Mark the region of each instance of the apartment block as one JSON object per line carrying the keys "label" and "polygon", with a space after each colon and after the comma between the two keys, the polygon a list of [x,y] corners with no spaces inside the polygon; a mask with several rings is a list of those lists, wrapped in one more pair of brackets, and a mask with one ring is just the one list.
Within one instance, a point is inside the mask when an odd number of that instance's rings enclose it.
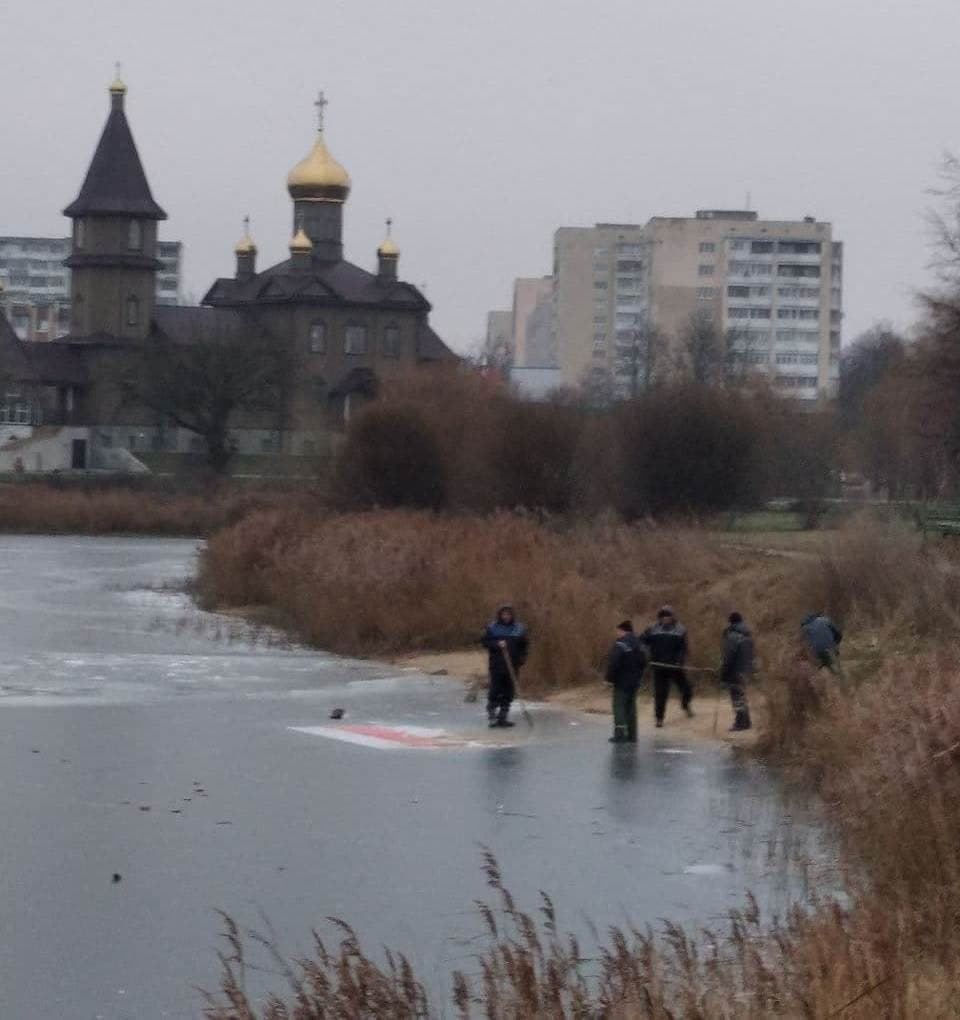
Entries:
{"label": "apartment block", "polygon": [[655,217],[644,224],[598,224],[590,228],[559,228],[554,237],[553,328],[564,383],[569,386],[607,378],[615,394],[626,395],[644,385],[654,367],[653,337],[659,338],[656,356],[660,363],[675,363],[682,354],[683,339],[695,321],[707,319],[729,347],[732,364],[741,371],[766,374],[778,390],[810,402],[837,392],[842,316],[842,244],[833,240],[831,225],[809,217],[799,220],[761,220],[754,211],[700,210],[692,217]]}
{"label": "apartment block", "polygon": [[[66,335],[70,330],[70,270],[63,265],[71,250],[71,238],[0,237],[0,310],[4,311],[18,337],[23,340],[41,341],[55,339]],[[183,248],[180,241],[159,241],[157,256],[161,266],[157,274],[156,293],[157,303],[164,305],[180,304],[182,258]]]}

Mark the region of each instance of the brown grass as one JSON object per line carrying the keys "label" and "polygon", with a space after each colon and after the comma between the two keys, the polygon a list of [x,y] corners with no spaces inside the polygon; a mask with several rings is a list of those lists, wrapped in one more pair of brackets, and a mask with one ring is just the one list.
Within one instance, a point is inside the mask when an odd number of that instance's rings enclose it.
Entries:
{"label": "brown grass", "polygon": [[[770,718],[765,744],[799,780],[818,789],[837,835],[846,883],[846,908],[825,901],[771,926],[762,924],[752,902],[731,917],[727,931],[690,933],[668,924],[661,931],[609,929],[597,955],[559,930],[553,903],[544,896],[539,914],[522,911],[507,890],[495,861],[484,860],[494,900],[477,906],[489,935],[470,973],[453,976],[452,996],[460,1015],[496,1018],[747,1018],[944,1019],[960,1015],[960,600],[955,554],[949,545],[927,545],[904,529],[860,520],[827,540],[818,555],[772,557],[687,529],[625,528],[612,523],[562,527],[525,518],[445,519],[413,514],[376,514],[321,522],[270,513],[251,518],[213,542],[203,569],[206,594],[280,603],[306,635],[333,645],[410,646],[461,642],[503,592],[514,595],[532,626],[536,656],[530,668],[543,684],[569,684],[596,666],[612,616],[628,611],[645,614],[668,597],[692,626],[697,658],[712,656],[722,612],[736,604],[759,629]],[[370,961],[349,931],[339,949],[293,967],[295,996],[261,1011],[248,1000],[210,1003],[213,1020],[441,1015],[408,993],[419,985],[394,959],[385,966]],[[812,670],[797,646],[798,617],[806,608],[825,608],[845,625],[846,686]],[[335,1001],[328,992],[359,972],[381,998],[372,1010],[355,987]],[[323,994],[301,996],[308,975]],[[223,990],[236,988],[227,967]]]}
{"label": "brown grass", "polygon": [[501,514],[486,518],[397,511],[384,511],[319,518],[277,510],[253,515],[212,539],[202,559],[199,586],[207,605],[272,605],[283,613],[301,637],[324,648],[343,653],[374,655],[404,651],[458,648],[475,641],[497,603],[511,598],[532,632],[532,654],[525,681],[538,689],[560,688],[595,678],[617,621],[632,614],[639,623],[652,619],[660,603],[672,602],[690,629],[696,656],[712,666],[725,614],[735,607],[769,616],[764,596],[766,580],[782,565],[744,556],[692,528],[623,525],[612,521],[578,524],[536,520],[533,516]]}
{"label": "brown grass", "polygon": [[[255,510],[289,501],[291,496],[265,490],[244,488],[227,484],[211,486],[199,492],[169,490],[159,485],[86,487],[36,483],[0,484],[0,532],[104,535],[117,533],[196,536],[204,536],[236,522]],[[310,498],[306,493],[291,497],[302,500]]]}

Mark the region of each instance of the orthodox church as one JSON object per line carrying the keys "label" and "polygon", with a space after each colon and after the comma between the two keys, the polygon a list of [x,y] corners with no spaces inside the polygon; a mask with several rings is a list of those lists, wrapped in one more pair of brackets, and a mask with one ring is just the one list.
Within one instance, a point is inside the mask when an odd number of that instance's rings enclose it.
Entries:
{"label": "orthodox church", "polygon": [[430,304],[416,287],[398,278],[399,250],[389,227],[376,253],[376,271],[370,272],[344,259],[342,235],[344,210],[351,188],[350,176],[329,152],[324,134],[324,95],[318,97],[319,126],[310,151],[289,173],[286,184],[293,204],[289,259],[258,272],[257,251],[246,220],[243,236],[235,248],[235,275],[214,281],[200,307],[156,306],[157,227],[167,214],[153,198],[125,112],[126,88],[119,75],[109,87],[110,113],[77,198],[63,210],[71,220],[71,329],[68,336],[49,342],[21,342],[0,313],[0,374],[6,399],[0,404],[0,470],[45,471],[68,468],[136,469],[139,454],[203,452],[203,440],[154,412],[130,406],[116,386],[116,365],[139,345],[159,339],[188,344],[202,338],[204,331],[254,330],[289,348],[295,370],[283,406],[257,415],[248,414],[231,426],[231,438],[239,454],[282,454],[308,457],[322,454],[358,402],[374,397],[382,381],[413,366],[457,359],[429,325]]}

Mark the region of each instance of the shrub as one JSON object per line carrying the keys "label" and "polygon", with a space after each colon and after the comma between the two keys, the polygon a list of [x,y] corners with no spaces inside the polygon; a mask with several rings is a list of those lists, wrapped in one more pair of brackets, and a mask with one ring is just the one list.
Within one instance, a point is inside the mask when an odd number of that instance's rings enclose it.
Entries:
{"label": "shrub", "polygon": [[338,461],[341,492],[347,500],[361,506],[403,506],[437,508],[446,502],[446,470],[439,443],[429,426],[414,407],[370,404],[361,411],[349,432]]}

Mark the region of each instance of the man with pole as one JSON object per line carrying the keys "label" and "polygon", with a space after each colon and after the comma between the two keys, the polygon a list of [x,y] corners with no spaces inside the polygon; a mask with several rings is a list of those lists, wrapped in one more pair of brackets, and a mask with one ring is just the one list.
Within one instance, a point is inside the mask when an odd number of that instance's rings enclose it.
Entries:
{"label": "man with pole", "polygon": [[657,622],[642,633],[640,640],[646,647],[653,669],[656,728],[662,728],[671,684],[676,683],[680,691],[682,708],[688,717],[692,717],[692,688],[686,674],[685,665],[688,653],[688,641],[686,629],[676,618],[674,611],[669,605],[663,605],[657,613]]}
{"label": "man with pole", "polygon": [[489,685],[487,709],[489,727],[511,727],[515,724],[508,719],[510,706],[516,694],[516,677],[528,655],[529,639],[525,626],[516,620],[512,605],[505,603],[498,607],[495,618],[486,628],[480,642],[488,649]]}

